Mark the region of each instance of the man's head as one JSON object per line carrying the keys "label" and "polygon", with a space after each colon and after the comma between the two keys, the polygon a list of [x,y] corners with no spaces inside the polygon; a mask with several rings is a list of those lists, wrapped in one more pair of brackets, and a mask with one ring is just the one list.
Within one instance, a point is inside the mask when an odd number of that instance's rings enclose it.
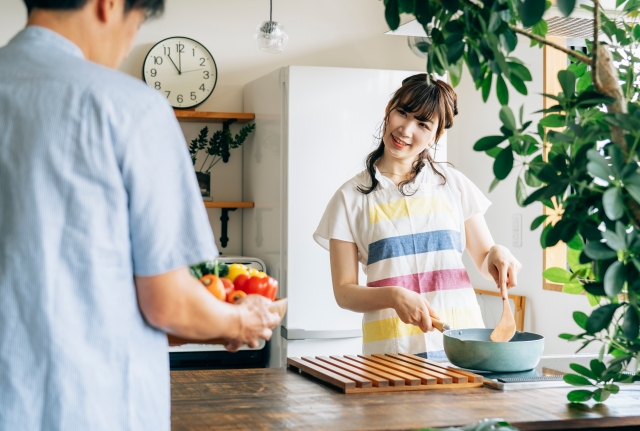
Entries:
{"label": "man's head", "polygon": [[130,50],[139,28],[145,19],[161,15],[164,9],[164,0],[24,0],[28,10],[29,18],[27,25],[36,25],[48,28],[67,38],[79,46],[87,59],[111,68],[117,68],[124,59]]}

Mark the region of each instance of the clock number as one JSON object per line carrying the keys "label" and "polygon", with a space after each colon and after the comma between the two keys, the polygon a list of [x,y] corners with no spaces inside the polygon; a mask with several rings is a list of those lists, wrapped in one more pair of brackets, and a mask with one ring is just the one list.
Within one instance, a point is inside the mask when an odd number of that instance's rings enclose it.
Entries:
{"label": "clock number", "polygon": [[209,79],[210,74],[209,71],[204,71],[203,74],[204,79]]}
{"label": "clock number", "polygon": [[161,57],[156,56],[152,57],[154,58],[154,64],[161,65],[162,65],[163,61],[163,58]]}
{"label": "clock number", "polygon": [[191,100],[196,100],[197,96],[196,98],[196,94],[195,92],[191,92],[190,95]]}
{"label": "clock number", "polygon": [[193,53],[194,58],[195,56],[195,48],[192,49]]}
{"label": "clock number", "polygon": [[205,58],[200,58],[201,61],[200,66],[205,66]]}
{"label": "clock number", "polygon": [[170,47],[164,47],[164,54],[166,55],[170,55]]}
{"label": "clock number", "polygon": [[182,103],[183,101],[183,97],[182,95],[178,95],[177,98],[178,103]]}
{"label": "clock number", "polygon": [[201,90],[204,92],[205,92],[205,87],[203,83],[199,88]]}
{"label": "clock number", "polygon": [[168,99],[170,95],[170,91],[165,91],[167,94],[167,99]]}
{"label": "clock number", "polygon": [[154,85],[155,87],[155,89],[160,90],[161,90],[161,83],[158,81],[156,81]]}
{"label": "clock number", "polygon": [[178,43],[176,46],[178,54],[179,53],[184,53],[184,48],[185,48],[184,44]]}
{"label": "clock number", "polygon": [[155,68],[153,70],[152,68],[150,72],[151,76],[152,77],[156,77],[157,75],[157,71]]}

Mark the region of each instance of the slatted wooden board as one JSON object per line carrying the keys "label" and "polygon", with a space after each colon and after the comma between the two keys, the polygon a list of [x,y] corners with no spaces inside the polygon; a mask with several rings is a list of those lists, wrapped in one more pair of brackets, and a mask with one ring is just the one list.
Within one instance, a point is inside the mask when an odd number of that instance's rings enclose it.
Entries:
{"label": "slatted wooden board", "polygon": [[375,354],[370,355],[321,356],[296,358],[292,357],[287,359],[288,367],[293,370],[316,377],[348,394],[354,393],[428,390],[470,388],[483,386],[483,377],[470,372],[444,366],[438,363],[410,354]]}

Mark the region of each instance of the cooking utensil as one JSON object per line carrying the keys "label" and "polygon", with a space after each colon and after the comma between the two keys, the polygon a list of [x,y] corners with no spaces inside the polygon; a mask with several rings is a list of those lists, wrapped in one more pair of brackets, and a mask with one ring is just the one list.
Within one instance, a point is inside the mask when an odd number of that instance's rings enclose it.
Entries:
{"label": "cooking utensil", "polygon": [[481,371],[502,372],[513,372],[529,370],[537,366],[544,349],[544,337],[537,334],[525,332],[516,332],[509,342],[494,342],[490,340],[491,329],[476,328],[468,329],[452,329],[443,331],[444,345],[444,350],[450,362],[458,367]]}
{"label": "cooking utensil", "polygon": [[490,340],[494,342],[507,342],[512,339],[516,331],[515,320],[511,310],[508,297],[504,291],[506,290],[506,286],[502,286],[501,292],[503,296],[503,310],[501,318],[498,324],[490,335]]}

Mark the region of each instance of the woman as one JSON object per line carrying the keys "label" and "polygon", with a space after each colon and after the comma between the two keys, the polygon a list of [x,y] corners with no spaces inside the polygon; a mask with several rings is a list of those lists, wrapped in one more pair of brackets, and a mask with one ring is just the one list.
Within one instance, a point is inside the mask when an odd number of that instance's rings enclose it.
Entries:
{"label": "woman", "polygon": [[[516,275],[522,267],[506,248],[494,243],[483,216],[490,203],[475,185],[463,175],[446,164],[436,164],[430,154],[445,130],[452,126],[457,110],[457,98],[452,88],[443,81],[428,78],[424,73],[405,79],[388,104],[385,114],[380,145],[367,157],[365,170],[343,185],[332,198],[314,236],[318,243],[329,250],[334,292],[337,303],[343,308],[363,313],[363,350],[364,354],[383,353],[412,353],[428,358],[445,358],[441,333],[432,330],[432,317],[444,321],[455,328],[484,327],[476,297],[462,262],[462,252],[466,248],[479,271],[488,279],[493,278],[506,298],[506,289],[516,285]],[[367,287],[358,285],[358,261],[362,264],[367,277]]]}

